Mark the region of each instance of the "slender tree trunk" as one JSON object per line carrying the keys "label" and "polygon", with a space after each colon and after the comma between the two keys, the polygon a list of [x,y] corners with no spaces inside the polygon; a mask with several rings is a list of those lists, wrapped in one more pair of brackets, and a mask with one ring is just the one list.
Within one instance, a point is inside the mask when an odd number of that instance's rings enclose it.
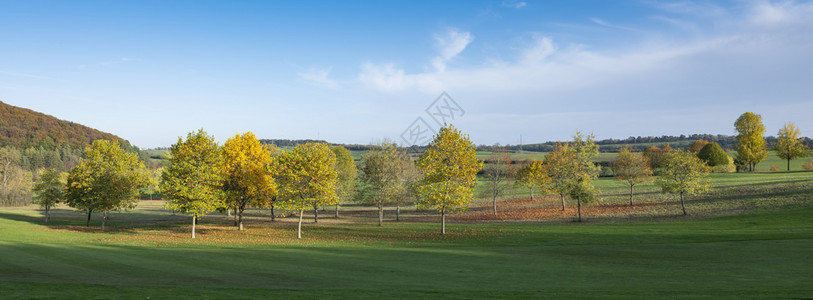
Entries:
{"label": "slender tree trunk", "polygon": [[686,208],[685,210],[684,197],[684,192],[681,192],[680,195],[681,204],[683,212],[683,215],[687,215]]}
{"label": "slender tree trunk", "polygon": [[445,235],[446,234],[445,225],[446,225],[445,218],[445,209],[444,207],[441,211],[442,217],[442,225],[441,234]]}
{"label": "slender tree trunk", "polygon": [[225,211],[227,211],[227,216],[231,217],[232,216],[231,209],[232,208],[229,208]]}
{"label": "slender tree trunk", "polygon": [[788,159],[787,162],[787,171],[790,171],[790,159]]}
{"label": "slender tree trunk", "polygon": [[396,221],[400,221],[400,203],[397,203],[396,210]]}
{"label": "slender tree trunk", "polygon": [[316,206],[314,206],[314,223],[318,223],[318,207]]}
{"label": "slender tree trunk", "polygon": [[337,218],[338,220],[339,216],[339,204],[336,204],[335,211],[335,218]]}
{"label": "slender tree trunk", "polygon": [[105,222],[107,218],[107,211],[104,211],[103,214],[103,216],[101,224],[101,231],[104,231],[105,227]]}
{"label": "slender tree trunk", "polygon": [[531,200],[534,200],[534,190],[532,186],[530,189],[530,192]]}
{"label": "slender tree trunk", "polygon": [[633,189],[634,185],[630,185],[630,206],[634,205],[633,204]]}
{"label": "slender tree trunk", "polygon": [[565,211],[565,207],[564,194],[561,194],[560,192],[560,196],[562,207],[562,211]]}
{"label": "slender tree trunk", "polygon": [[89,227],[90,222],[92,213],[92,210],[89,210],[88,213],[86,227]]}
{"label": "slender tree trunk", "polygon": [[243,230],[243,214],[245,207],[243,206],[241,206],[238,211],[238,230],[241,231]]}
{"label": "slender tree trunk", "polygon": [[379,203],[378,208],[378,226],[383,226],[383,204]]}
{"label": "slender tree trunk", "polygon": [[45,209],[46,211],[46,216],[45,223],[47,226],[50,216],[50,207],[48,206],[47,205]]}
{"label": "slender tree trunk", "polygon": [[497,198],[496,194],[494,194],[493,199],[493,211],[494,217],[497,217],[497,213],[496,198]]}
{"label": "slender tree trunk", "polygon": [[578,222],[582,222],[581,211],[581,200],[579,199],[577,199],[578,213]]}
{"label": "slender tree trunk", "polygon": [[237,207],[234,207],[234,211],[233,215],[234,219],[234,226],[238,226],[238,214],[237,209],[238,211]]}
{"label": "slender tree trunk", "polygon": [[194,239],[197,237],[195,236],[196,230],[197,216],[195,213],[192,218],[192,227],[191,238]]}
{"label": "slender tree trunk", "polygon": [[297,237],[299,239],[301,239],[302,223],[302,221],[304,213],[304,209],[301,209],[300,211],[298,228]]}
{"label": "slender tree trunk", "polygon": [[271,209],[271,221],[274,222],[275,220],[275,216],[274,207],[272,204],[270,211]]}

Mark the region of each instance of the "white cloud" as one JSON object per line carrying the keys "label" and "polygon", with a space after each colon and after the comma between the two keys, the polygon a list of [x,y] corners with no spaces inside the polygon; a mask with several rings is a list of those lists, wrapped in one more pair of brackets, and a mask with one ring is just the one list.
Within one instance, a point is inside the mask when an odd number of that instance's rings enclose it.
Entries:
{"label": "white cloud", "polygon": [[310,84],[321,87],[332,89],[339,89],[340,85],[334,80],[329,78],[331,68],[323,69],[312,68],[307,71],[298,73],[297,74],[301,79]]}
{"label": "white cloud", "polygon": [[445,71],[447,62],[448,62],[462,52],[473,40],[473,36],[468,32],[460,32],[456,29],[451,28],[443,35],[439,35],[435,36],[436,44],[440,53],[440,55],[432,60],[432,65],[439,71]]}
{"label": "white cloud", "polygon": [[504,1],[503,1],[502,4],[503,7],[508,7],[512,8],[519,9],[523,8],[527,6],[527,3],[525,2]]}

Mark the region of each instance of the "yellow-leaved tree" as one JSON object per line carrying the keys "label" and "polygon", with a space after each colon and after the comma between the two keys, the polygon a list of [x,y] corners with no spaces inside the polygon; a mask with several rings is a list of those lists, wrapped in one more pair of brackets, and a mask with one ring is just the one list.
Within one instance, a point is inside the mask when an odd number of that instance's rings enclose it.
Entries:
{"label": "yellow-leaved tree", "polygon": [[794,123],[784,124],[784,127],[779,130],[776,143],[774,146],[774,150],[776,150],[778,157],[787,160],[787,170],[790,171],[790,161],[793,159],[808,156],[810,151],[807,146],[803,144],[799,137],[801,133],[798,127],[796,127]]}
{"label": "yellow-leaved tree", "polygon": [[242,135],[236,135],[226,141],[222,149],[223,165],[223,189],[228,207],[233,207],[237,209],[238,225],[239,230],[243,230],[243,213],[247,206],[265,207],[272,204],[272,200],[277,192],[277,187],[273,175],[276,170],[271,152],[268,148],[264,147],[252,132],[247,132]]}
{"label": "yellow-leaved tree", "polygon": [[162,179],[159,185],[159,191],[168,201],[167,208],[183,212],[192,215],[192,221],[191,238],[195,239],[195,232],[197,219],[217,209],[223,205],[222,198],[222,162],[221,151],[214,138],[202,130],[195,132],[190,132],[185,141],[179,137],[177,142],[170,148],[168,157],[169,165],[163,169]]}
{"label": "yellow-leaved tree", "polygon": [[445,217],[447,212],[461,212],[467,209],[469,204],[473,197],[473,190],[476,184],[476,175],[483,166],[483,162],[476,158],[476,148],[468,137],[452,126],[452,125],[442,127],[420,159],[418,165],[425,177],[418,183],[418,192],[421,196],[417,206],[422,209],[435,208],[441,213],[442,223],[441,234],[445,234]]}
{"label": "yellow-leaved tree", "polygon": [[302,219],[305,209],[312,207],[316,210],[321,205],[334,205],[339,200],[336,194],[337,180],[338,176],[335,168],[336,160],[335,155],[329,146],[323,143],[307,143],[298,145],[291,150],[282,152],[277,159],[277,182],[279,186],[279,195],[275,205],[282,209],[299,212],[299,220],[297,237],[301,238]]}

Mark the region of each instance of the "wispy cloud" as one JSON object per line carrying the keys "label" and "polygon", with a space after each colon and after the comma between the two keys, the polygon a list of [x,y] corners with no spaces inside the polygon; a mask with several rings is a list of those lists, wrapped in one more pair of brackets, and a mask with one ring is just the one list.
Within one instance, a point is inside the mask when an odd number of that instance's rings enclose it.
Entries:
{"label": "wispy cloud", "polygon": [[502,4],[503,7],[508,7],[512,8],[519,9],[523,8],[527,6],[527,3],[522,1],[503,1]]}
{"label": "wispy cloud", "polygon": [[339,83],[329,77],[332,68],[321,69],[317,68],[312,68],[308,70],[303,72],[297,73],[300,79],[312,85],[330,89],[338,89],[341,87]]}
{"label": "wispy cloud", "polygon": [[474,37],[468,32],[461,32],[451,27],[444,35],[435,35],[436,44],[441,54],[432,60],[432,65],[439,71],[445,71],[447,62],[448,62],[459,54],[472,42]]}
{"label": "wispy cloud", "polygon": [[106,61],[99,62],[98,64],[102,66],[109,66],[118,65],[126,63],[133,61],[133,59],[125,57],[123,57],[121,58],[116,60]]}

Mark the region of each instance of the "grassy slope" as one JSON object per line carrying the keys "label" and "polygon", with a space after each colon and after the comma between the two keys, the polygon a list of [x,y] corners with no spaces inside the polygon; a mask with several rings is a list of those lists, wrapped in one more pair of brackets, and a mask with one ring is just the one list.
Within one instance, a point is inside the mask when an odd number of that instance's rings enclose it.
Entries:
{"label": "grassy slope", "polygon": [[[437,236],[437,223],[389,223],[382,229],[368,223],[307,225],[304,241],[292,240],[293,224],[279,224],[276,234],[254,229],[243,232],[201,226],[204,232],[197,241],[188,240],[181,224],[155,207],[146,206],[131,214],[115,215],[120,231],[103,233],[70,226],[82,220],[60,220],[51,229],[41,225],[33,208],[2,209],[0,224],[0,297],[121,298],[333,297],[356,298],[401,297],[484,297],[507,298],[544,296],[643,298],[658,296],[765,297],[804,297],[813,294],[813,256],[809,255],[813,245],[813,209],[795,209],[748,215],[675,222],[576,225],[504,224],[451,224],[448,237]],[[138,224],[143,220],[173,221],[163,225]]]}

